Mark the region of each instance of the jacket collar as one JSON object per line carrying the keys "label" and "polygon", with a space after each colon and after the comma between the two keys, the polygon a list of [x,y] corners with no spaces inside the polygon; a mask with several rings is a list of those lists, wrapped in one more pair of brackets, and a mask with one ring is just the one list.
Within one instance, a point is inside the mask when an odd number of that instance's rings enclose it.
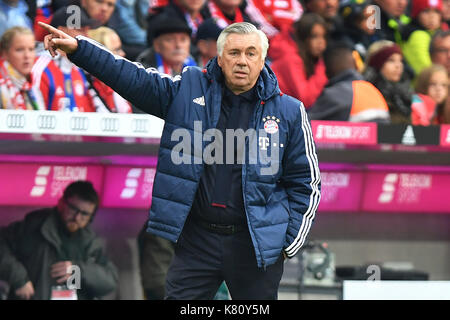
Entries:
{"label": "jacket collar", "polygon": [[334,85],[339,82],[345,81],[364,80],[363,76],[355,70],[350,69],[342,72],[335,76],[329,80],[326,86],[327,87]]}
{"label": "jacket collar", "polygon": [[[256,84],[256,91],[259,98],[264,101],[268,100],[274,96],[280,94],[280,90],[279,88],[277,79],[274,73],[266,62],[263,69],[261,72]],[[206,75],[208,79],[223,82],[223,75],[221,67],[217,64],[217,56],[209,61],[206,67]]]}

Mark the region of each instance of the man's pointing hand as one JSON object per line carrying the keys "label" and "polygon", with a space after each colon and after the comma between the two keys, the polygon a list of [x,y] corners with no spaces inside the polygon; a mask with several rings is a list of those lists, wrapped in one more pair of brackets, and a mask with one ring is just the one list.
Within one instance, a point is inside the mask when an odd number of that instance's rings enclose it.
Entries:
{"label": "man's pointing hand", "polygon": [[78,43],[76,39],[61,31],[47,24],[42,22],[38,22],[38,24],[49,32],[49,34],[45,36],[44,41],[44,45],[45,49],[49,51],[53,58],[57,55],[56,50],[59,49],[69,54],[73,53],[78,47]]}

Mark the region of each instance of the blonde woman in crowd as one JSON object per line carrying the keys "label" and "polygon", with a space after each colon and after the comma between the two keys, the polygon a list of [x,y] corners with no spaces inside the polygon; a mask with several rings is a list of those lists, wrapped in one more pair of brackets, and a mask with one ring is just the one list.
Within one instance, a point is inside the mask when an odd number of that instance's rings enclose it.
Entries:
{"label": "blonde woman in crowd", "polygon": [[[97,112],[108,112],[127,113],[131,113],[132,109],[130,103],[123,98],[104,83],[89,74],[86,74],[87,79],[91,86],[91,92],[94,97],[94,102]],[[114,54],[125,58],[125,53],[122,49],[122,44],[120,38],[114,30],[107,27],[99,27],[99,28],[88,30],[88,37],[102,44],[103,45]]]}
{"label": "blonde woman in crowd", "polygon": [[0,109],[45,110],[43,101],[39,99],[40,95],[33,91],[31,71],[35,60],[35,39],[32,31],[27,28],[18,26],[9,29],[4,33],[0,39]]}

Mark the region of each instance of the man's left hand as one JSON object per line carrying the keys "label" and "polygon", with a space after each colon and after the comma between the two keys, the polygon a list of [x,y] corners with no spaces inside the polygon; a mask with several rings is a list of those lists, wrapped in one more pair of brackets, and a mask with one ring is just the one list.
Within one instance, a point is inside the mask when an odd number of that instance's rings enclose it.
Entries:
{"label": "man's left hand", "polygon": [[51,276],[52,278],[56,278],[56,282],[59,283],[63,283],[67,281],[67,280],[71,275],[70,269],[72,265],[72,261],[64,261],[53,264],[51,267]]}

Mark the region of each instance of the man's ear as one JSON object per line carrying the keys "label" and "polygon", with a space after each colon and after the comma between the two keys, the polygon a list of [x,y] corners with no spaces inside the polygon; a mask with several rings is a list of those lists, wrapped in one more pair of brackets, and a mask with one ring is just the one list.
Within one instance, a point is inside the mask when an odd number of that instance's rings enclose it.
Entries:
{"label": "man's ear", "polygon": [[218,55],[217,58],[217,62],[220,67],[222,67],[222,60],[221,56]]}

